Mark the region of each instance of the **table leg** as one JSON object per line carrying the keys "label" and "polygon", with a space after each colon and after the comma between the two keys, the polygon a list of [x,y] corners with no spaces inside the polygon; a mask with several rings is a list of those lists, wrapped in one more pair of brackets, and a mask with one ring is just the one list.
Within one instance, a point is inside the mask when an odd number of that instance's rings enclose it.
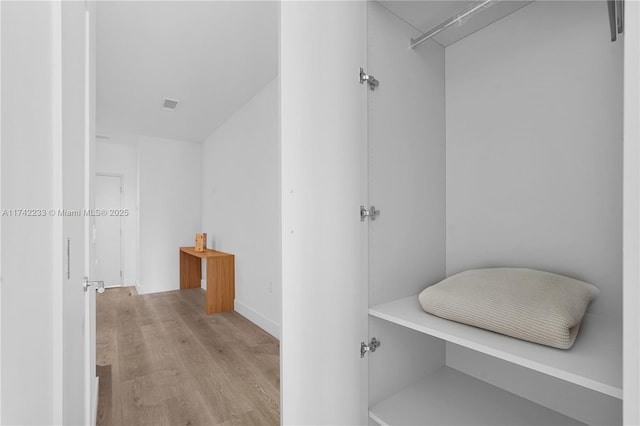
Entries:
{"label": "table leg", "polygon": [[207,283],[206,310],[207,314],[230,311],[234,311],[235,289],[235,272],[234,255],[212,258],[207,259]]}
{"label": "table leg", "polygon": [[202,272],[201,267],[201,259],[184,252],[180,250],[180,289],[197,288],[201,287]]}

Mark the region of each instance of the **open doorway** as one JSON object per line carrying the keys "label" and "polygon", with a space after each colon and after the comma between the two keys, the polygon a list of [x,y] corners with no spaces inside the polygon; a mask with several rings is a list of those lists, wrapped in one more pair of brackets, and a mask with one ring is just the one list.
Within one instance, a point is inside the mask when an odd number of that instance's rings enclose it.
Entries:
{"label": "open doorway", "polygon": [[[120,206],[104,206],[105,210],[122,209],[122,288],[109,289],[97,298],[97,368],[100,378],[98,424],[138,424],[153,418],[154,423],[214,424],[232,422],[250,424],[279,424],[279,346],[281,307],[280,196],[278,58],[278,2],[157,2],[100,2],[97,7],[97,114],[96,173],[121,175],[123,192]],[[194,246],[194,235],[203,232],[208,234],[207,248],[235,254],[235,310],[207,316],[202,288],[180,290],[179,248]],[[108,277],[96,276],[109,286]],[[260,214],[256,216],[254,205],[260,205]],[[100,266],[98,241],[95,254]],[[96,220],[96,239],[101,234]]]}

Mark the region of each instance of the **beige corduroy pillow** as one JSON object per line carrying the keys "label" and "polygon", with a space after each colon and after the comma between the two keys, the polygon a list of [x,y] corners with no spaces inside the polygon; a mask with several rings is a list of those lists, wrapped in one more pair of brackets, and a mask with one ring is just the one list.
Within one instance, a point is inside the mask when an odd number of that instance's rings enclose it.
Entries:
{"label": "beige corduroy pillow", "polygon": [[588,283],[552,273],[528,269],[514,268],[490,268],[469,270],[449,277],[438,283],[427,288],[419,294],[419,301],[425,311],[436,316],[521,339],[558,348],[569,349],[575,341],[581,321],[588,306],[600,293],[596,287]]}

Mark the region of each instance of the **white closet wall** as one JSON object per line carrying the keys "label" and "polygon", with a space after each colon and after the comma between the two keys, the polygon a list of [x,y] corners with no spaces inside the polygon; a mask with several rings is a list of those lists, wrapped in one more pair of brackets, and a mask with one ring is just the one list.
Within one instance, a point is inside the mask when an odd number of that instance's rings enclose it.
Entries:
{"label": "white closet wall", "polygon": [[606,6],[603,2],[557,2],[537,1],[446,48],[447,186],[447,275],[476,267],[506,266],[529,267],[563,274],[590,282],[602,290],[591,308],[591,312],[622,318],[622,42],[610,43]]}
{"label": "white closet wall", "polygon": [[[590,311],[622,320],[622,43],[611,43],[607,36],[608,29],[604,7],[596,2],[535,2],[526,7],[447,48],[447,276],[468,268],[504,265],[535,268],[552,271],[592,282],[602,290]],[[580,420],[591,423],[621,422],[621,401],[579,388],[567,392],[567,385],[520,367],[498,364],[490,357],[471,357],[469,350],[447,343],[447,364]],[[539,31],[539,22],[545,22],[545,31]]]}
{"label": "white closet wall", "polygon": [[545,374],[540,374],[527,368],[499,360],[493,357],[447,342],[446,347],[446,365],[450,367],[541,405],[585,423],[595,425],[617,425],[622,424],[622,400],[579,386]]}

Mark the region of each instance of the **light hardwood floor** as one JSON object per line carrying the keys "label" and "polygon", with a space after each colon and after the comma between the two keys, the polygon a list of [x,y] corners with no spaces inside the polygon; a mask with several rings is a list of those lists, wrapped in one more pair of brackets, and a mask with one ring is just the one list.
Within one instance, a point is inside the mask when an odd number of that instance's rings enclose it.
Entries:
{"label": "light hardwood floor", "polygon": [[205,315],[205,293],[200,288],[147,295],[137,295],[133,287],[107,289],[104,294],[97,294],[97,367],[100,383],[97,425],[101,426],[166,425],[279,425],[279,342],[274,338],[235,312]]}

